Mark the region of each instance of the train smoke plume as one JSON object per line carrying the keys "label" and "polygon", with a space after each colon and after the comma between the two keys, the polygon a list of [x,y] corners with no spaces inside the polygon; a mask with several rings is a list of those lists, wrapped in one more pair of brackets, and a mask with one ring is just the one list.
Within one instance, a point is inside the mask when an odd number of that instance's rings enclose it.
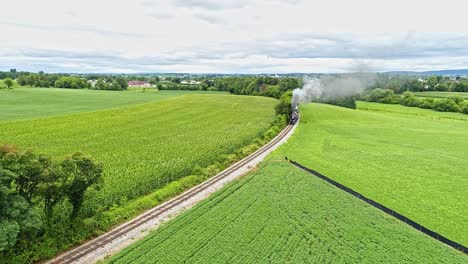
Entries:
{"label": "train smoke plume", "polygon": [[376,80],[376,74],[369,72],[358,72],[354,73],[350,73],[340,74],[332,77],[318,78],[304,77],[302,88],[298,88],[293,91],[292,107],[294,111],[300,102],[301,103],[309,102],[324,99],[324,100],[357,95],[374,84]]}

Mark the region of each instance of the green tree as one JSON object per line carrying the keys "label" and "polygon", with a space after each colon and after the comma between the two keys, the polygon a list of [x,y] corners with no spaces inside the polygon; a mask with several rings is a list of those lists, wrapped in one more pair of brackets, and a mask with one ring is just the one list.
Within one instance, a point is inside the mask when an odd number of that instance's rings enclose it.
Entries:
{"label": "green tree", "polygon": [[83,203],[86,190],[92,186],[96,189],[99,189],[102,183],[102,174],[103,170],[102,165],[94,162],[88,157],[85,156],[81,153],[76,153],[71,156],[64,159],[61,164],[62,171],[68,179],[69,184],[67,187],[67,196],[73,207],[71,218],[76,218]]}
{"label": "green tree", "polygon": [[452,89],[452,91],[459,92],[468,92],[468,81],[466,80],[462,80],[458,82],[453,84]]}
{"label": "green tree", "polygon": [[460,107],[452,100],[446,98],[444,99],[440,99],[435,101],[434,104],[433,109],[437,111],[446,112],[460,112]]}
{"label": "green tree", "polygon": [[17,176],[15,182],[17,192],[30,203],[37,194],[36,188],[41,180],[42,174],[51,164],[51,159],[43,155],[37,155],[33,152],[29,150],[24,152],[20,152],[13,147],[2,146],[0,150],[0,155],[1,163],[5,169],[13,171]]}
{"label": "green tree", "polygon": [[417,107],[421,105],[421,100],[415,96],[412,92],[407,91],[403,93],[403,97],[401,101],[401,104],[406,106]]}
{"label": "green tree", "polygon": [[449,86],[445,83],[440,83],[436,86],[436,90],[439,91],[449,91]]}
{"label": "green tree", "polygon": [[128,83],[126,79],[122,77],[117,77],[116,80],[117,83],[119,87],[118,91],[119,90],[126,90],[128,87]]}
{"label": "green tree", "polygon": [[299,88],[299,81],[295,78],[288,77],[286,78],[280,79],[279,83],[281,92],[285,92],[289,90],[293,90],[297,88]]}
{"label": "green tree", "polygon": [[430,97],[422,99],[422,102],[420,106],[422,108],[428,109],[432,109],[434,106],[434,102],[435,102],[434,98],[431,98]]}
{"label": "green tree", "polygon": [[277,115],[284,115],[287,117],[288,121],[292,110],[292,108],[291,102],[293,96],[292,91],[286,91],[280,98],[280,102],[275,106],[275,110]]}
{"label": "green tree", "polygon": [[100,79],[96,82],[95,87],[95,89],[100,90],[106,90],[107,88],[107,83],[101,79]]}
{"label": "green tree", "polygon": [[462,106],[463,106],[464,102],[464,98],[458,95],[454,95],[447,98],[455,102],[457,105]]}
{"label": "green tree", "polygon": [[40,229],[42,222],[41,224],[40,214],[27,202],[25,198],[21,196],[15,191],[14,185],[15,179],[18,177],[13,172],[3,169],[0,165],[0,252],[16,244],[17,239],[20,233],[33,233]]}
{"label": "green tree", "polygon": [[41,180],[37,186],[37,191],[40,196],[43,203],[44,209],[44,213],[48,221],[52,218],[54,208],[60,201],[66,197],[69,183],[67,181],[68,179],[66,174],[61,169],[61,167],[56,164],[52,164],[41,176]]}
{"label": "green tree", "polygon": [[10,89],[13,87],[14,83],[14,81],[10,78],[5,78],[7,79],[3,79],[5,80],[3,81],[7,88]]}

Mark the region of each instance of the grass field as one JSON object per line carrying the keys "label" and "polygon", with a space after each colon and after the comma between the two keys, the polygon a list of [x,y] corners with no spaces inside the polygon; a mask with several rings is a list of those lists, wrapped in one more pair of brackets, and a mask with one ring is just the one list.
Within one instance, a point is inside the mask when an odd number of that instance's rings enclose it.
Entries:
{"label": "grass field", "polygon": [[82,89],[33,88],[16,88],[10,90],[4,89],[0,89],[0,121],[32,118],[52,116],[83,112],[87,112],[136,104],[162,100],[189,93],[198,93],[196,92],[174,91],[162,91],[146,90],[145,92],[137,91],[105,91]]}
{"label": "grass field", "polygon": [[301,124],[285,149],[285,155],[302,164],[320,172],[337,181],[443,235],[464,245],[468,245],[468,125],[468,116],[455,113],[444,113],[403,106],[360,102],[358,106],[360,110],[353,110],[320,104],[310,104],[302,106]]}
{"label": "grass field", "polygon": [[175,219],[110,259],[105,263],[467,263],[468,257],[426,236],[344,192],[296,168],[284,161],[282,155],[271,158],[262,164],[258,170],[242,179],[232,183],[205,201]]}
{"label": "grass field", "polygon": [[[104,188],[88,198],[84,208],[106,207],[152,191],[182,176],[189,175],[196,165],[207,166],[219,160],[222,155],[229,154],[250,143],[269,127],[275,116],[274,107],[277,100],[269,98],[225,95],[199,95],[191,94],[157,102],[153,102],[108,110],[46,118],[5,122],[0,122],[0,143],[8,143],[17,145],[22,148],[32,148],[37,151],[58,157],[78,151],[82,151],[104,164]],[[167,93],[173,95],[178,93]]]}
{"label": "grass field", "polygon": [[430,91],[432,92],[415,92],[414,94],[418,97],[423,97],[442,98],[446,98],[454,95],[458,95],[462,97],[466,100],[468,100],[468,93],[464,92],[434,92]]}

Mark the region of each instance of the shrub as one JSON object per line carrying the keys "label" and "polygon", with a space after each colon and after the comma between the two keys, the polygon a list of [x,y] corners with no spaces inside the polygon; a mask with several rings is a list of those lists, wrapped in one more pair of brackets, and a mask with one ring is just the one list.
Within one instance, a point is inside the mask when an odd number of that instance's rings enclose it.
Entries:
{"label": "shrub", "polygon": [[464,98],[458,95],[454,95],[447,98],[453,101],[458,105],[461,106],[463,103],[464,105]]}
{"label": "shrub", "polygon": [[371,90],[364,93],[361,97],[361,99],[366,101],[373,102],[385,103],[390,104],[394,104],[399,103],[399,96],[395,95],[393,90],[387,89],[376,88],[376,89]]}
{"label": "shrub", "polygon": [[435,102],[434,98],[424,98],[421,103],[420,106],[422,108],[428,109],[432,109],[434,106],[434,102]]}
{"label": "shrub", "polygon": [[464,105],[461,110],[462,113],[464,114],[468,114],[468,105]]}
{"label": "shrub", "polygon": [[346,97],[342,97],[330,98],[320,99],[319,102],[338,106],[343,107],[354,109],[356,109],[356,97],[352,96],[348,96]]}
{"label": "shrub", "polygon": [[460,112],[460,108],[453,100],[447,99],[440,99],[442,100],[437,100],[434,102],[434,106],[433,109],[437,111],[444,112]]}
{"label": "shrub", "polygon": [[403,93],[403,97],[401,101],[401,104],[407,106],[413,107],[417,107],[421,105],[421,100],[415,96],[412,92],[407,91]]}
{"label": "shrub", "polygon": [[292,91],[286,91],[280,98],[280,102],[275,106],[275,110],[277,115],[286,115],[288,118],[289,120],[289,116],[291,112],[291,107],[292,109],[291,103],[293,95],[292,96]]}

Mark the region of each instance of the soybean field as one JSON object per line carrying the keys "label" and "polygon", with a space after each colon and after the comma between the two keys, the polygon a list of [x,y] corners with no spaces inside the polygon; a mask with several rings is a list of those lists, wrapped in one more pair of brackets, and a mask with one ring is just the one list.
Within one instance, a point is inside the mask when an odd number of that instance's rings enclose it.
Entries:
{"label": "soybean field", "polygon": [[[39,152],[58,157],[78,151],[82,151],[104,164],[104,187],[98,192],[89,193],[83,209],[94,210],[108,207],[153,191],[183,176],[187,176],[198,166],[203,168],[216,162],[244,146],[250,144],[260,135],[268,129],[275,118],[274,107],[278,100],[269,98],[244,96],[188,94],[166,100],[106,110],[45,118],[0,122],[0,143],[14,144],[22,148],[31,148]],[[168,93],[173,96],[178,93]]]}
{"label": "soybean field", "polygon": [[311,168],[421,224],[463,245],[468,245],[468,151],[468,116],[457,113],[444,113],[396,105],[358,102],[358,110],[354,110],[321,104],[308,104],[301,107],[301,123],[284,150],[285,155],[307,167]]}
{"label": "soybean field", "polygon": [[166,224],[143,239],[107,260],[106,263],[390,263],[467,263],[467,256],[434,240],[342,191],[294,167],[283,159],[283,155],[273,155],[255,172],[228,185],[205,201]]}

